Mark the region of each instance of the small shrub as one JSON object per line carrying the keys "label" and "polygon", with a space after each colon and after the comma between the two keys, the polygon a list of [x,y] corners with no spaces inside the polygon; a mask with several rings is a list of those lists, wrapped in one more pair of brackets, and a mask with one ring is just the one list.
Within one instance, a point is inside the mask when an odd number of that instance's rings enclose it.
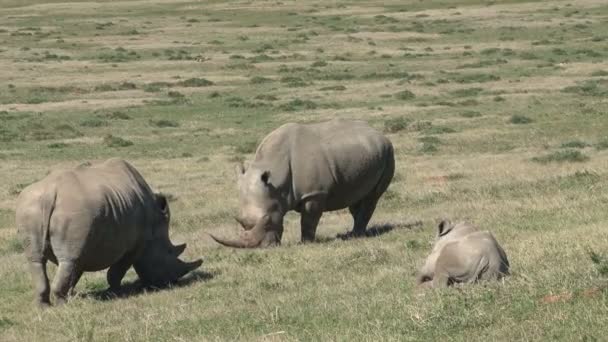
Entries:
{"label": "small shrub", "polygon": [[328,65],[329,64],[325,61],[316,61],[311,64],[311,67],[324,67]]}
{"label": "small shrub", "polygon": [[52,144],[48,144],[47,147],[53,149],[61,149],[69,146],[65,143],[50,143]]}
{"label": "small shrub", "polygon": [[299,77],[288,76],[281,78],[280,82],[285,83],[286,83],[287,87],[303,87],[307,85],[305,81],[301,78]]}
{"label": "small shrub", "polygon": [[104,135],[103,142],[104,144],[109,147],[127,147],[133,145],[133,142],[129,140],[124,139],[120,137],[109,134],[105,136]]}
{"label": "small shrub", "polygon": [[169,127],[172,128],[179,127],[179,125],[177,122],[169,120],[162,119],[160,120],[150,120],[149,123],[153,126],[161,128],[165,128]]}
{"label": "small shrub", "polygon": [[519,115],[515,114],[517,115],[512,115],[509,120],[510,123],[515,124],[527,124],[533,122],[533,120],[532,119],[522,115]]}
{"label": "small shrub", "polygon": [[388,133],[394,133],[407,129],[411,121],[411,120],[404,117],[399,117],[397,118],[393,118],[389,119],[384,122],[384,131]]}
{"label": "small shrub", "polygon": [[453,133],[457,132],[454,129],[446,126],[439,126],[431,125],[431,126],[423,130],[425,134],[438,134]]}
{"label": "small shrub", "polygon": [[114,111],[106,115],[109,119],[120,120],[130,120],[131,118],[129,115],[121,111]]}
{"label": "small shrub", "polygon": [[476,96],[480,94],[483,90],[482,88],[476,88],[470,88],[458,89],[450,92],[450,94],[456,97],[465,97]]}
{"label": "small shrub", "polygon": [[214,85],[214,83],[206,79],[202,78],[191,78],[186,80],[178,82],[177,83],[178,86],[187,87],[204,87]]}
{"label": "small shrub", "polygon": [[579,95],[589,96],[604,97],[608,96],[608,80],[604,79],[600,79],[598,80],[589,80],[582,83],[578,85],[573,86],[569,86],[562,89],[562,92],[578,94]]}
{"label": "small shrub", "polygon": [[255,99],[259,100],[268,101],[275,101],[279,99],[276,96],[268,94],[261,94],[256,96],[255,95]]}
{"label": "small shrub", "polygon": [[429,121],[416,121],[412,123],[409,128],[413,131],[421,131],[429,129],[432,127],[432,123]]}
{"label": "small shrub", "polygon": [[235,152],[239,153],[240,154],[249,154],[255,152],[257,147],[257,143],[254,141],[247,141],[235,146]]}
{"label": "small shrub", "polygon": [[107,126],[108,124],[108,122],[104,120],[102,120],[98,118],[87,118],[89,119],[85,119],[80,122],[80,126],[87,127],[98,127]]}
{"label": "small shrub", "polygon": [[172,86],[172,84],[168,82],[152,82],[144,85],[142,89],[146,92],[160,92],[163,88],[167,88]]}
{"label": "small shrub", "polygon": [[467,118],[471,118],[480,117],[483,115],[480,112],[476,111],[464,111],[466,112],[462,112],[461,111],[460,116]]}
{"label": "small shrub", "polygon": [[422,153],[433,153],[438,151],[438,148],[436,144],[429,143],[423,142],[419,150]]}
{"label": "small shrub", "polygon": [[394,97],[399,100],[410,100],[415,98],[415,94],[408,90],[404,90],[395,94],[394,93]]}
{"label": "small shrub", "polygon": [[25,249],[25,241],[22,239],[18,237],[14,237],[10,239],[9,238],[7,249],[8,252],[14,254],[22,253]]}
{"label": "small shrub", "polygon": [[598,150],[604,150],[608,149],[608,139],[598,142],[595,146],[595,148]]}
{"label": "small shrub", "polygon": [[589,144],[583,141],[579,140],[573,140],[571,141],[565,142],[560,145],[561,148],[584,148],[590,146]]}
{"label": "small shrub", "polygon": [[608,76],[608,71],[604,70],[598,70],[594,72],[590,75],[592,76],[597,77],[605,76]]}
{"label": "small shrub", "polygon": [[577,150],[568,149],[568,150],[557,151],[543,156],[537,157],[532,158],[533,161],[543,164],[554,162],[584,162],[589,160],[590,158],[584,154]]}
{"label": "small shrub", "polygon": [[295,99],[290,101],[278,107],[282,110],[289,111],[294,111],[306,109],[307,110],[314,109],[318,108],[318,104],[310,100],[302,100],[297,98]]}
{"label": "small shrub", "polygon": [[272,82],[272,79],[267,78],[265,77],[259,76],[255,76],[251,78],[250,81],[251,84],[259,84]]}
{"label": "small shrub", "polygon": [[423,136],[417,139],[423,143],[431,144],[435,144],[436,145],[441,144],[441,140],[438,137],[434,136]]}
{"label": "small shrub", "polygon": [[323,87],[318,90],[322,91],[342,91],[346,90],[346,87],[342,85],[336,85],[334,86],[329,86]]}

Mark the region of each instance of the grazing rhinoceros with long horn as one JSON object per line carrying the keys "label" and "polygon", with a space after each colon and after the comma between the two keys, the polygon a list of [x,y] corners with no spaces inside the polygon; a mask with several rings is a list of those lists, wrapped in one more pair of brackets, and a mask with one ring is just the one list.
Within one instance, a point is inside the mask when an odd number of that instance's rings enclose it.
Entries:
{"label": "grazing rhinoceros with long horn", "polygon": [[444,220],[439,224],[437,239],[433,249],[420,271],[417,281],[419,285],[430,287],[446,287],[455,283],[471,283],[481,280],[495,280],[509,274],[509,263],[505,252],[491,233],[487,231],[480,231],[475,227],[463,222],[454,224],[448,220]]}
{"label": "grazing rhinoceros with long horn", "polygon": [[240,192],[240,214],[236,219],[244,229],[239,240],[224,239],[212,236],[217,242],[227,246],[244,248],[263,247],[279,244],[283,233],[283,217],[288,211],[295,210],[301,214],[301,240],[305,242],[314,240],[317,226],[323,212],[349,208],[354,220],[352,235],[363,236],[379,199],[391,182],[395,169],[393,146],[387,138],[362,121],[332,120],[327,122],[308,124],[287,123],[281,126],[264,138],[258,147],[254,160],[246,171],[241,164],[237,167],[238,185]]}
{"label": "grazing rhinoceros with long horn", "polygon": [[165,196],[153,192],[138,171],[124,160],[111,159],[101,164],[91,167],[83,165],[71,170],[54,172],[42,180],[29,186],[22,191],[17,201],[16,222],[18,230],[26,243],[26,253],[35,287],[36,302],[42,306],[50,304],[50,289],[46,271],[46,261],[50,260],[59,266],[51,288],[58,304],[65,302],[68,292],[74,288],[83,272],[98,271],[109,267],[107,279],[111,290],[117,290],[127,270],[132,266],[145,285],[160,286],[173,282],[201,265],[202,261],[184,262],[177,257],[185,250],[186,244],[175,246],[170,242],[168,234],[170,215],[169,207]]}

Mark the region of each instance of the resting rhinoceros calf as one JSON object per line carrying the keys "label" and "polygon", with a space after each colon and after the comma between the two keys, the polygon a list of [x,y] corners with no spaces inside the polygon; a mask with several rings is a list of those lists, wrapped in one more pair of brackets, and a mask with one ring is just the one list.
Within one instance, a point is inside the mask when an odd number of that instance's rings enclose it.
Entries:
{"label": "resting rhinoceros calf", "polygon": [[348,208],[354,219],[352,234],[356,236],[363,235],[379,199],[391,182],[395,169],[393,147],[390,141],[363,121],[332,120],[327,122],[308,124],[289,123],[281,126],[264,138],[258,147],[254,160],[246,171],[241,164],[237,167],[238,185],[240,192],[240,214],[237,219],[244,229],[239,240],[228,240],[211,236],[222,245],[241,248],[262,247],[279,244],[283,233],[283,217],[288,211],[295,210],[301,214],[301,238],[303,242],[314,240],[317,226],[323,212]]}
{"label": "resting rhinoceros calf", "polygon": [[480,231],[473,226],[466,223],[460,223],[454,224],[446,219],[439,224],[437,239],[431,253],[420,271],[417,281],[419,285],[437,287],[446,287],[455,283],[471,283],[481,280],[487,280],[498,279],[509,274],[509,263],[504,251],[490,232],[486,231]]}
{"label": "resting rhinoceros calf", "polygon": [[[132,266],[144,284],[159,286],[175,281],[187,273],[199,267],[203,263],[200,259],[190,263],[183,262],[178,257],[185,249],[186,245],[172,246],[168,236],[170,213],[166,198],[162,194],[154,194],[144,179],[132,165],[120,159],[111,159],[95,166],[82,165],[72,170],[53,172],[42,180],[29,186],[22,191],[17,201],[16,220],[18,231],[26,243],[26,253],[35,287],[36,302],[41,305],[50,305],[50,290],[55,295],[57,303],[64,302],[69,291],[74,288],[83,272],[98,271],[109,267],[107,279],[111,290],[116,290],[128,269]],[[47,259],[59,266],[51,288],[46,272]]]}

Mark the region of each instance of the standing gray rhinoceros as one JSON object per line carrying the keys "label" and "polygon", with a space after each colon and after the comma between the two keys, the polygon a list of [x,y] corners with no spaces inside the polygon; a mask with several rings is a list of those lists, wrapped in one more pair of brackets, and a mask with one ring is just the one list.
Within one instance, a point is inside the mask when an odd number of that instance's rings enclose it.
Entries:
{"label": "standing gray rhinoceros", "polygon": [[308,124],[287,123],[283,125],[264,138],[257,149],[254,160],[246,172],[241,164],[237,167],[238,185],[240,192],[240,214],[236,219],[244,229],[239,240],[221,239],[212,235],[217,242],[227,246],[241,248],[264,247],[280,243],[283,231],[283,217],[290,209],[301,213],[301,240],[305,242],[314,240],[317,226],[323,212],[349,208],[354,220],[352,235],[362,236],[380,198],[391,182],[395,169],[393,147],[390,141],[363,121],[332,120],[327,122]]}
{"label": "standing gray rhinoceros", "polygon": [[96,166],[80,166],[72,170],[53,172],[42,180],[29,186],[22,191],[17,201],[16,220],[18,231],[26,243],[26,253],[35,287],[35,295],[38,305],[50,305],[50,293],[49,282],[46,272],[46,261],[50,260],[59,266],[52,285],[52,290],[58,303],[64,303],[70,290],[74,288],[83,272],[98,271],[109,267],[107,279],[111,290],[116,290],[128,269],[132,266],[144,284],[159,286],[175,281],[201,265],[202,260],[186,263],[177,258],[185,249],[185,244],[177,246],[171,244],[168,234],[170,213],[166,198],[162,195],[154,193],[137,170],[127,162],[119,159],[111,159]]}
{"label": "standing gray rhinoceros", "polygon": [[417,283],[424,286],[435,287],[444,287],[456,283],[471,283],[481,280],[499,279],[509,274],[509,263],[505,252],[490,232],[486,231],[480,231],[473,226],[463,222],[454,224],[447,220],[443,220],[438,227],[437,240],[431,253],[428,257],[417,278]]}

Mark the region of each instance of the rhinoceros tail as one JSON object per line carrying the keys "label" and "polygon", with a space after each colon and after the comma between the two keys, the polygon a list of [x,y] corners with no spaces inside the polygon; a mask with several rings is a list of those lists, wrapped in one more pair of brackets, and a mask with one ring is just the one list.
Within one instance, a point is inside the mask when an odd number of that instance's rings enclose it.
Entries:
{"label": "rhinoceros tail", "polygon": [[384,151],[383,160],[384,158],[384,169],[381,177],[377,185],[375,191],[378,197],[379,197],[386,191],[390,184],[394,176],[395,168],[394,149],[392,143],[389,141],[387,141]]}
{"label": "rhinoceros tail", "polygon": [[51,188],[44,192],[40,198],[41,214],[41,225],[42,239],[40,240],[41,246],[39,246],[43,252],[49,247],[50,243],[50,222],[55,206],[57,192],[55,187],[51,187]]}

